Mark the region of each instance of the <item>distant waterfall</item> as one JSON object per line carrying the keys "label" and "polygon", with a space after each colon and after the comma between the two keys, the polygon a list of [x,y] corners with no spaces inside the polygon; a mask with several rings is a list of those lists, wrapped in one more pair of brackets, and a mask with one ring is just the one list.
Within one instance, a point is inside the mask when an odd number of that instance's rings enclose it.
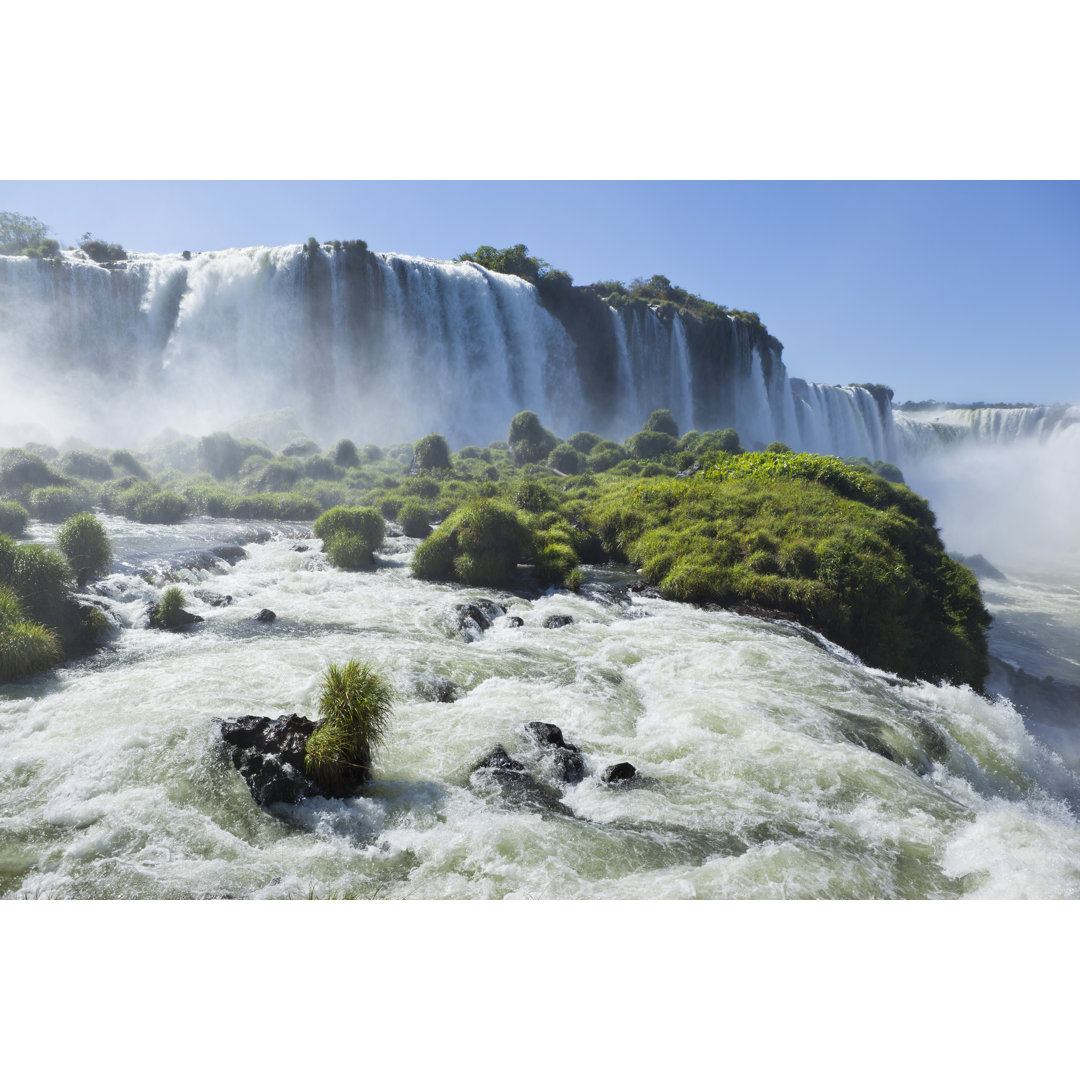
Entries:
{"label": "distant waterfall", "polygon": [[730,317],[706,320],[658,311],[638,301],[615,310],[586,287],[549,310],[532,284],[473,265],[370,252],[360,243],[306,249],[299,245],[177,255],[135,255],[112,267],[99,266],[75,251],[51,261],[0,256],[0,443],[74,435],[112,445],[138,440],[166,426],[195,433],[226,427],[243,417],[289,407],[303,427],[325,445],[340,435],[381,444],[441,431],[456,446],[505,438],[510,417],[525,408],[538,412],[544,424],[564,437],[584,428],[620,440],[637,431],[655,408],[670,408],[682,431],[734,427],[748,448],[780,440],[797,449],[891,459],[897,450],[890,408],[862,388],[822,386],[788,378],[778,343],[759,328]]}

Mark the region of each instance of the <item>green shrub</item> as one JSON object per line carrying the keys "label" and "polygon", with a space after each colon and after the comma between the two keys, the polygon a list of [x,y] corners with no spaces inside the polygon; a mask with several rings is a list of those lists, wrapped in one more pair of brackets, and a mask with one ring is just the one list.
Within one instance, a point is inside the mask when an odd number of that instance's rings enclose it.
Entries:
{"label": "green shrub", "polygon": [[0,585],[10,589],[18,596],[27,617],[33,621],[53,626],[58,625],[70,595],[72,576],[70,566],[60,554],[39,544],[17,544],[8,536],[0,535]]}
{"label": "green shrub", "polygon": [[31,515],[43,521],[59,523],[73,515],[89,508],[90,503],[86,495],[77,488],[61,486],[51,486],[35,489],[30,493],[29,504]]}
{"label": "green shrub", "polygon": [[386,740],[389,729],[393,696],[389,682],[369,666],[350,659],[345,665],[329,665],[324,675],[319,703],[320,722],[307,741],[305,753],[305,769],[329,797],[348,797],[360,783],[368,780],[372,752]]}
{"label": "green shrub", "polygon": [[102,482],[113,478],[113,469],[106,459],[95,454],[79,450],[74,450],[66,453],[61,457],[58,466],[61,472],[68,476]]}
{"label": "green shrub", "polygon": [[178,586],[170,586],[164,590],[160,599],[151,614],[150,622],[153,627],[160,629],[170,629],[188,621],[182,617],[187,614],[184,610],[185,597],[182,589]]}
{"label": "green shrub", "polygon": [[188,503],[182,496],[172,492],[159,492],[140,497],[130,508],[126,515],[136,521],[146,524],[171,524],[181,521],[188,514]]}
{"label": "green shrub", "polygon": [[121,261],[127,259],[127,253],[122,245],[93,238],[90,233],[84,233],[79,246],[90,258],[99,263]]}
{"label": "green shrub", "polygon": [[304,458],[319,454],[322,449],[313,440],[306,438],[299,438],[291,441],[281,449],[280,454],[286,457],[293,457]]}
{"label": "green shrub", "polygon": [[458,580],[468,584],[498,584],[512,577],[520,558],[531,552],[533,540],[530,532],[512,508],[487,499],[477,499],[453,513],[422,543],[413,556],[412,569],[414,576],[431,579]]}
{"label": "green shrub", "polygon": [[529,477],[523,477],[514,490],[514,504],[518,509],[536,513],[553,509],[557,504],[553,493],[546,484]]}
{"label": "green shrub", "polygon": [[126,450],[116,450],[109,455],[109,463],[114,467],[122,470],[138,479],[145,480],[149,479],[149,474],[144,466],[136,459],[132,453]]}
{"label": "green shrub", "polygon": [[1,501],[0,506],[0,532],[16,538],[23,535],[29,522],[29,514],[19,503],[12,501]]}
{"label": "green shrub", "polygon": [[196,450],[198,467],[220,480],[230,477],[235,477],[249,453],[245,446],[225,432],[216,432],[199,439]]}
{"label": "green shrub", "polygon": [[782,442],[774,441],[765,447],[765,453],[782,453],[787,454],[793,452],[790,446]]}
{"label": "green shrub", "polygon": [[406,499],[402,505],[398,518],[400,524],[406,536],[424,539],[431,533],[430,521],[432,516],[429,508],[420,498],[411,497]]}
{"label": "green shrub", "polygon": [[637,459],[653,458],[676,450],[678,444],[676,438],[669,433],[661,431],[648,431],[644,430],[628,438],[625,445],[631,456]]}
{"label": "green shrub", "polygon": [[583,454],[588,455],[596,445],[604,441],[601,436],[595,433],[586,431],[582,431],[575,434],[566,440],[569,445]]}
{"label": "green shrub", "polygon": [[68,519],[58,531],[56,539],[60,551],[64,554],[76,576],[77,583],[81,588],[91,576],[97,576],[107,572],[111,558],[111,546],[102,523],[92,513],[83,512]]}
{"label": "green shrub", "polygon": [[450,452],[446,439],[441,435],[433,433],[423,437],[414,444],[414,465],[421,470],[450,470]]}
{"label": "green shrub", "polygon": [[542,427],[539,417],[534,412],[526,410],[518,413],[513,418],[509,427],[508,442],[513,460],[518,464],[534,463],[544,460],[560,441],[553,433]]}
{"label": "green shrub", "polygon": [[678,424],[669,409],[659,409],[653,411],[642,426],[642,431],[666,433],[677,440],[679,436]]}
{"label": "green shrub", "polygon": [[576,475],[582,473],[587,468],[587,460],[585,454],[576,449],[569,444],[564,442],[555,447],[547,457],[547,465],[551,468],[568,475]]}
{"label": "green shrub", "polygon": [[602,472],[610,470],[625,460],[628,455],[626,449],[609,440],[602,440],[592,448],[587,457],[588,465],[594,472]]}
{"label": "green shrub", "polygon": [[51,469],[37,453],[12,448],[0,455],[0,489],[5,489],[16,493],[25,487],[39,488],[66,484],[65,478]]}
{"label": "green shrub", "polygon": [[55,632],[41,625],[25,619],[5,619],[0,616],[0,681],[13,681],[49,668],[64,659],[63,649]]}
{"label": "green shrub", "polygon": [[360,457],[355,444],[347,438],[342,438],[332,448],[329,455],[334,464],[343,468],[351,468],[360,466]]}
{"label": "green shrub", "polygon": [[324,548],[332,563],[343,568],[353,568],[370,564],[374,552],[380,545],[385,535],[385,522],[381,514],[372,507],[359,507],[347,508],[339,506],[325,512],[316,519],[313,525],[314,535],[324,542]]}

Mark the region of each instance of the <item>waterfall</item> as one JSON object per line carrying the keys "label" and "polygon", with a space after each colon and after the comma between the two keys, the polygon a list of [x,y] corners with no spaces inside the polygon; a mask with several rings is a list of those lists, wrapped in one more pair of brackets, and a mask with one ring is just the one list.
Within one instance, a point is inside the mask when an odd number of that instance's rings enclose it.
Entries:
{"label": "waterfall", "polygon": [[133,443],[166,426],[196,434],[229,426],[245,417],[289,407],[302,427],[326,445],[341,434],[362,442],[388,443],[439,431],[456,446],[502,439],[515,412],[531,408],[560,436],[587,428],[620,440],[637,431],[653,409],[670,408],[682,430],[734,427],[748,449],[780,439],[797,449],[892,460],[900,453],[889,404],[860,387],[830,387],[789,378],[777,343],[762,328],[729,316],[705,320],[635,301],[616,310],[587,289],[574,291],[572,302],[545,306],[532,284],[473,265],[368,250],[361,244],[258,247],[183,255],[132,254],[124,263],[101,267],[76,250],[51,261],[0,256],[0,444],[76,436],[111,445]]}

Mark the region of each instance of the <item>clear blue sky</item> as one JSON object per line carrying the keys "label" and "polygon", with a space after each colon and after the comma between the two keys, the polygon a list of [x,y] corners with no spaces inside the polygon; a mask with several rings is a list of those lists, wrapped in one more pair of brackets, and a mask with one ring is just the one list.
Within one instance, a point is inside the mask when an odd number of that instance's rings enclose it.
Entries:
{"label": "clear blue sky", "polygon": [[37,216],[61,242],[75,243],[85,231],[135,250],[162,252],[301,242],[308,237],[366,240],[372,249],[447,259],[483,244],[527,243],[531,252],[570,272],[577,283],[660,274],[708,299],[757,312],[783,344],[789,373],[822,382],[876,381],[893,385],[898,399],[1080,402],[1080,182],[394,181],[94,181],[0,181],[0,208]]}

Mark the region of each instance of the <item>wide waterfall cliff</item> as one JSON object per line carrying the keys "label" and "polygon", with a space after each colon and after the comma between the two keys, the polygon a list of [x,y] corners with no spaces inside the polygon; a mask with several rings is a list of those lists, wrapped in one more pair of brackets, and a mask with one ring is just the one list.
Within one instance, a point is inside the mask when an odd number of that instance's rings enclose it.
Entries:
{"label": "wide waterfall cliff", "polygon": [[5,389],[0,414],[4,442],[74,434],[100,442],[131,442],[167,425],[195,433],[229,425],[240,417],[289,406],[308,430],[328,440],[340,434],[375,443],[441,431],[456,445],[504,438],[510,416],[529,408],[563,436],[584,429],[621,439],[636,431],[655,408],[671,408],[683,430],[735,427],[748,447],[779,439],[795,447],[887,458],[895,439],[888,401],[861,388],[820,386],[788,378],[779,343],[760,327],[732,317],[702,319],[686,313],[661,313],[641,302],[613,308],[591,288],[575,288],[546,306],[535,288],[520,278],[466,264],[371,252],[357,241],[340,245],[265,247],[180,255],[131,255],[125,262],[103,267],[74,251],[53,259],[0,257],[0,371]]}

